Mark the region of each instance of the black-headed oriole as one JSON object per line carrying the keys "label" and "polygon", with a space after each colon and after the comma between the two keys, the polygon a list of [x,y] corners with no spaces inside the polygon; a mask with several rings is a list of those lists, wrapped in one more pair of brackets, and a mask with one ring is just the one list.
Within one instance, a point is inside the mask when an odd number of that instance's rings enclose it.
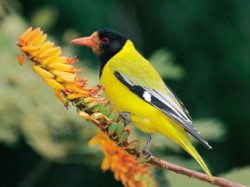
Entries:
{"label": "black-headed oriole", "polygon": [[[129,117],[133,125],[145,132],[150,134],[157,133],[161,133],[179,145],[193,157],[199,163],[210,179],[213,179],[212,175],[202,158],[193,146],[188,136],[187,132],[193,136],[204,146],[209,149],[212,147],[203,139],[198,131],[193,128],[191,117],[183,104],[173,92],[168,87],[164,82],[161,77],[151,64],[136,50],[131,40],[128,39],[124,36],[116,31],[109,29],[103,29],[95,32],[90,36],[76,39],[71,41],[71,43],[90,47],[100,60],[100,81],[105,90],[105,95],[119,112],[123,112],[130,115]],[[149,144],[146,145],[147,152]]]}

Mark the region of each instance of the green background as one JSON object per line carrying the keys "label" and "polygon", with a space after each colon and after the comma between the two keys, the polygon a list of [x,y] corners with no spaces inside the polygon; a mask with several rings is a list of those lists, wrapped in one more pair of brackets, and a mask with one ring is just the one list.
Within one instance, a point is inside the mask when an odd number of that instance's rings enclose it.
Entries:
{"label": "green background", "polygon": [[[214,175],[221,175],[230,179],[250,186],[250,147],[250,109],[250,1],[244,0],[223,0],[219,1],[203,0],[167,0],[151,1],[113,0],[101,1],[74,0],[70,1],[62,0],[0,0],[0,55],[1,65],[0,72],[1,76],[0,87],[1,101],[0,112],[0,185],[25,187],[32,186],[59,186],[63,187],[94,186],[122,186],[113,179],[112,173],[108,172],[103,174],[99,168],[102,156],[98,147],[89,148],[86,144],[96,131],[94,126],[85,122],[76,115],[73,107],[68,111],[57,101],[52,92],[31,69],[30,62],[26,61],[21,68],[17,63],[18,49],[15,45],[21,33],[25,31],[29,26],[38,26],[48,34],[51,40],[62,47],[64,55],[73,56],[77,54],[81,60],[79,65],[83,70],[83,76],[89,79],[91,85],[98,83],[98,61],[89,48],[71,46],[68,42],[76,37],[87,36],[101,28],[112,28],[121,32],[133,41],[138,50],[158,69],[166,82],[185,104],[194,120],[194,124],[212,146],[214,150],[207,150],[195,142],[196,147],[203,157]],[[199,166],[184,152],[163,137],[156,135],[151,146],[153,154],[171,162],[193,169],[200,170]],[[153,171],[160,186],[181,186],[188,183],[192,186],[206,186],[206,184],[165,171],[159,170]],[[135,135],[144,143],[146,136],[136,130]]]}

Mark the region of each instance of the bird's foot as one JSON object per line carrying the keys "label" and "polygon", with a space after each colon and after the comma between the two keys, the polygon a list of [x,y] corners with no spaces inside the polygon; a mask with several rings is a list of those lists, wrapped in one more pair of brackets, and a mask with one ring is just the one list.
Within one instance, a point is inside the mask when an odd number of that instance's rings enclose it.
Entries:
{"label": "bird's foot", "polygon": [[149,162],[150,158],[152,157],[152,153],[148,150],[145,150],[145,148],[142,152],[142,154],[139,158],[140,163],[145,163]]}
{"label": "bird's foot", "polygon": [[149,150],[150,145],[152,137],[152,134],[149,134],[148,137],[147,142],[143,151],[143,152],[146,156],[147,154],[149,158],[153,155],[152,154]]}
{"label": "bird's foot", "polygon": [[132,114],[128,112],[121,112],[119,118],[122,119],[125,123],[125,125],[127,125],[131,123],[131,119],[128,117]]}
{"label": "bird's foot", "polygon": [[148,162],[152,156],[152,154],[149,150],[150,144],[152,137],[152,136],[150,133],[147,140],[147,142],[143,151],[142,152],[142,157],[141,155],[140,160],[143,164],[143,162]]}
{"label": "bird's foot", "polygon": [[152,153],[147,149],[144,149],[142,152],[143,155],[148,156],[148,158],[152,157]]}

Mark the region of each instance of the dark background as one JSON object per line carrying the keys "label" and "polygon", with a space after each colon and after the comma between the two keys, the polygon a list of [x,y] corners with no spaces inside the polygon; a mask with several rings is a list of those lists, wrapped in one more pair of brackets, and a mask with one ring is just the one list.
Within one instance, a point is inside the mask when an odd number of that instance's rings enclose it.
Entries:
{"label": "dark background", "polygon": [[[177,93],[189,110],[193,119],[214,118],[220,120],[225,131],[224,138],[220,141],[214,140],[211,134],[209,140],[214,149],[210,151],[203,149],[199,144],[197,147],[200,153],[204,155],[214,175],[218,175],[229,171],[235,168],[239,168],[249,165],[250,151],[249,135],[250,131],[250,16],[250,1],[244,0],[223,0],[219,1],[199,0],[161,0],[157,1],[141,0],[136,1],[128,0],[89,1],[85,0],[42,0],[38,1],[30,0],[21,0],[17,1],[11,0],[8,6],[4,6],[5,12],[2,17],[2,21],[10,15],[15,14],[25,20],[27,26],[39,26],[58,41],[57,45],[66,45],[69,40],[67,33],[72,33],[78,36],[86,36],[101,28],[113,28],[123,33],[132,40],[140,52],[147,58],[157,50],[163,48],[167,49],[173,57],[175,62],[185,70],[185,76],[179,80],[165,78],[166,83]],[[1,153],[0,166],[0,184],[7,186],[23,186],[49,186],[105,186],[118,186],[111,173],[102,174],[97,168],[93,169],[87,164],[81,164],[69,162],[63,164],[41,158],[26,142],[26,137],[21,135],[18,144],[12,146],[7,145],[3,142],[0,147]],[[97,72],[98,62],[90,50],[81,48],[74,48],[75,52],[81,58],[87,59],[85,65]],[[46,19],[53,20],[44,23],[37,12],[48,9],[50,16]],[[34,165],[40,163],[45,170],[40,172]],[[38,172],[33,176],[28,174],[31,172]],[[14,13],[7,7],[14,7]],[[20,31],[17,36],[21,34],[25,29]],[[38,16],[34,22],[34,15]]]}

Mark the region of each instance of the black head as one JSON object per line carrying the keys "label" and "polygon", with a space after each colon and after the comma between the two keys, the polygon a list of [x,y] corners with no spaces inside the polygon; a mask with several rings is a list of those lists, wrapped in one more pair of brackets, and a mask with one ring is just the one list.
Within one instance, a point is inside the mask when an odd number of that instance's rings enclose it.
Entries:
{"label": "black head", "polygon": [[91,36],[87,37],[79,38],[71,41],[71,43],[80,45],[84,45],[92,48],[93,52],[97,55],[100,60],[101,66],[100,73],[102,69],[108,61],[110,59],[118,52],[122,49],[125,44],[127,40],[127,38],[118,32],[114,30],[110,29],[102,29],[93,33]]}
{"label": "black head", "polygon": [[102,64],[104,63],[104,64],[118,52],[122,49],[127,40],[128,39],[118,32],[114,30],[108,29],[101,29],[103,30],[98,30],[97,32],[99,39],[99,54],[97,54]]}

